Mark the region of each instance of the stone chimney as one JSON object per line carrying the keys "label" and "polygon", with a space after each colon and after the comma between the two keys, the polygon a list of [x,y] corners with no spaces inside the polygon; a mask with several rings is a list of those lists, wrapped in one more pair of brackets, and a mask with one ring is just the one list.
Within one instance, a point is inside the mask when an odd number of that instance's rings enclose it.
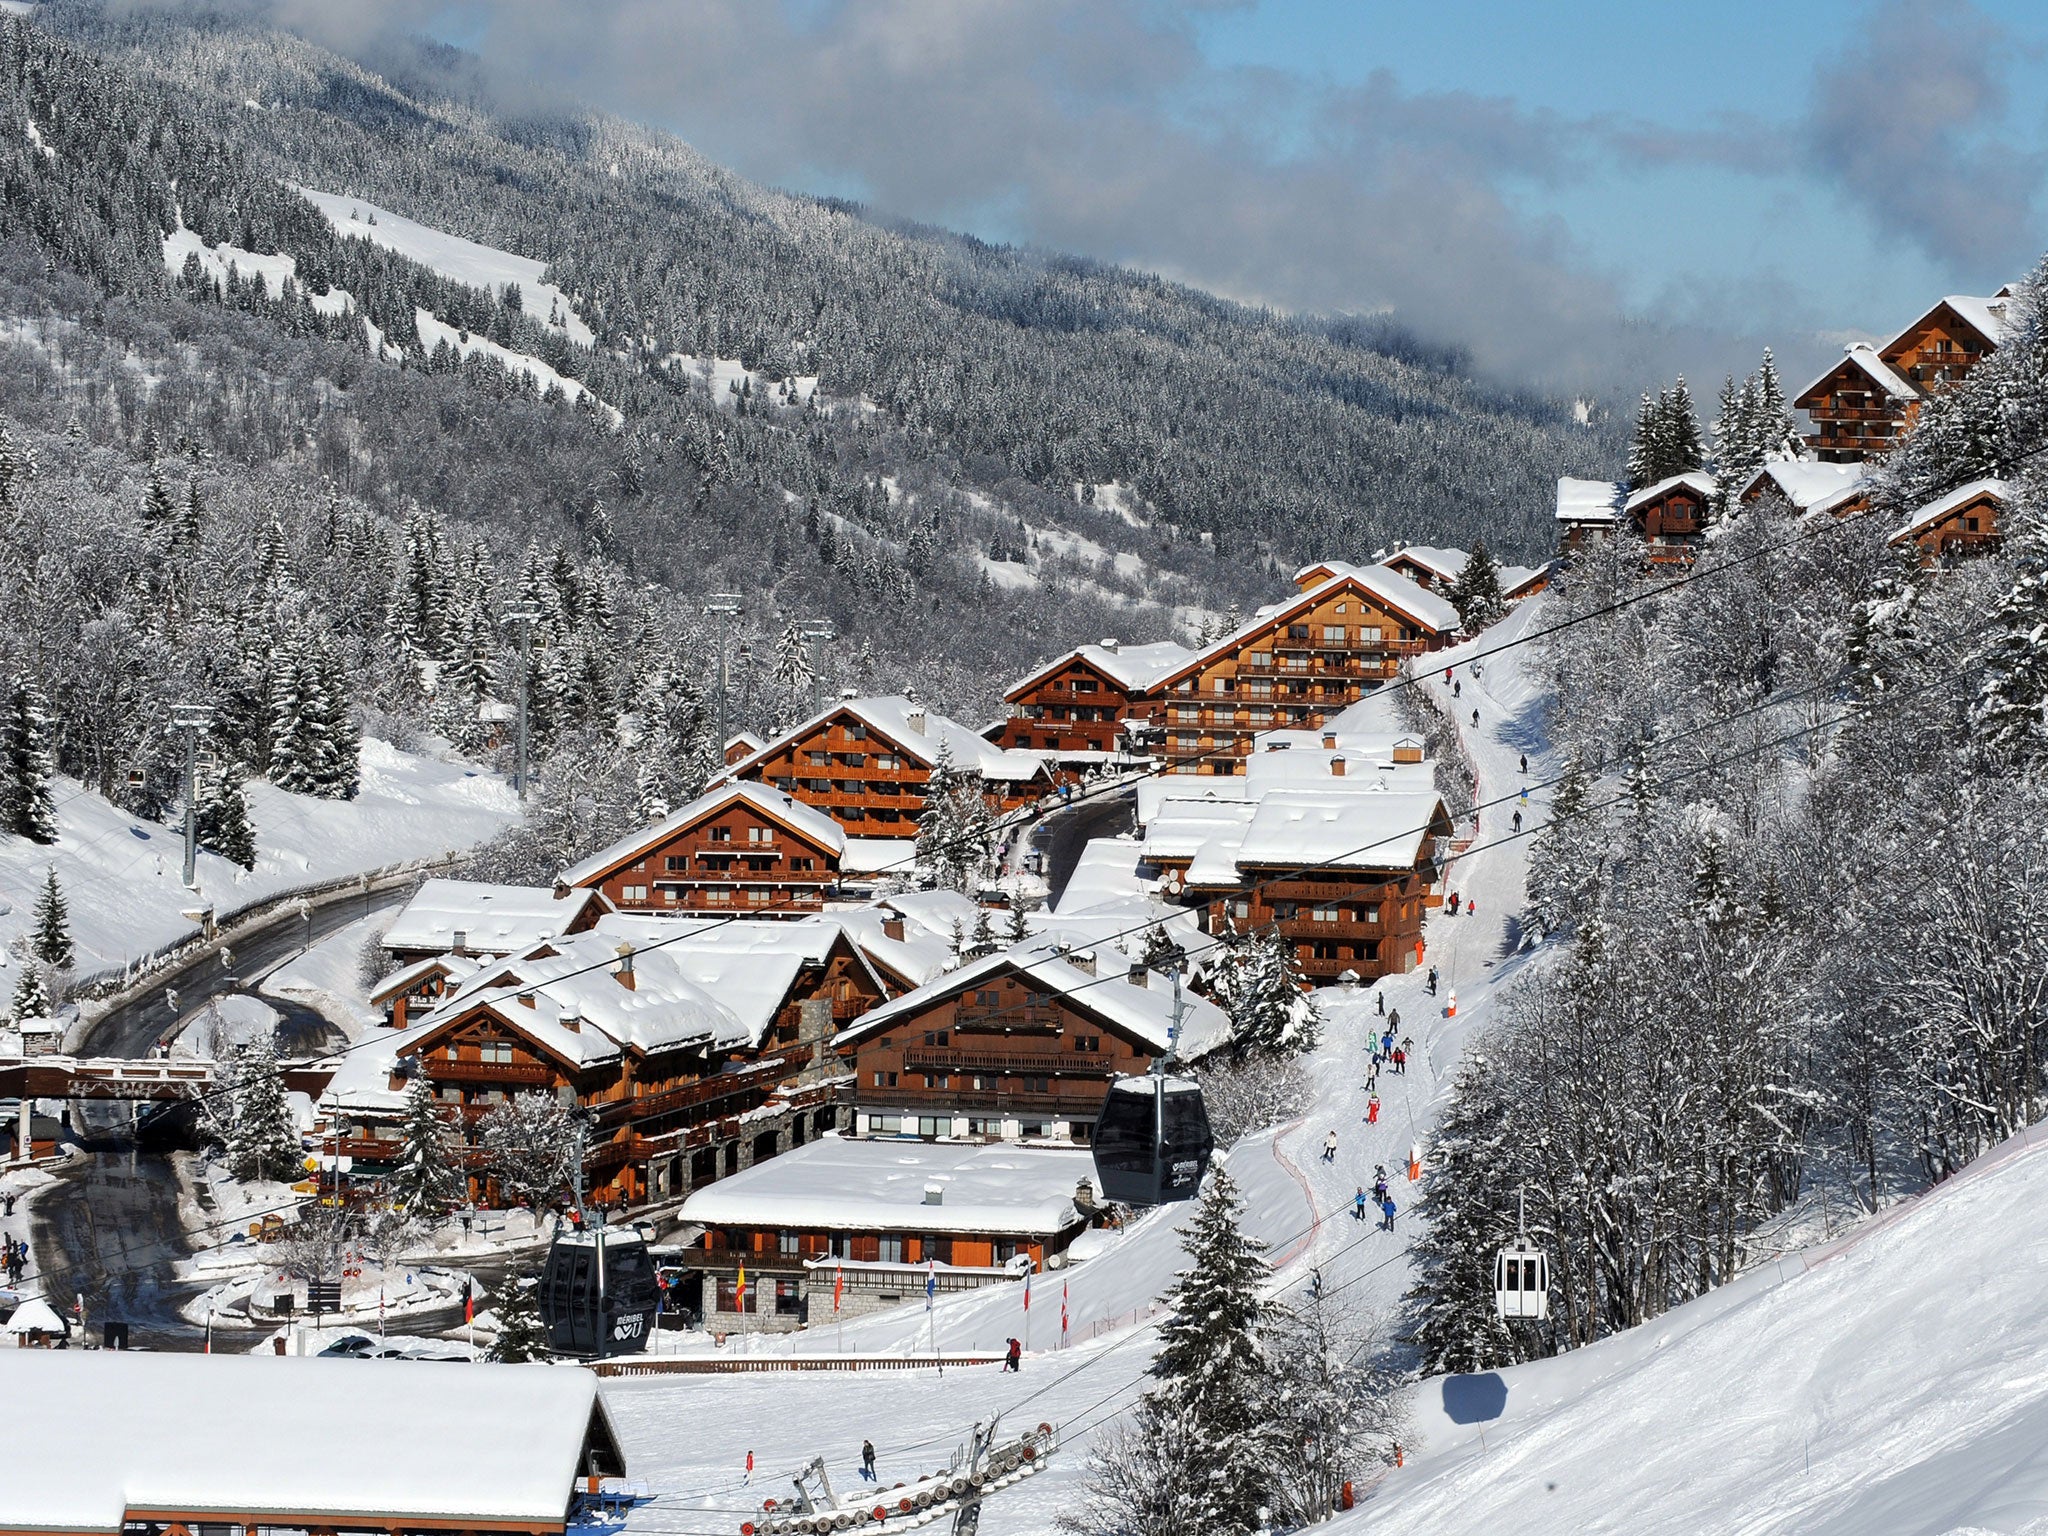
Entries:
{"label": "stone chimney", "polygon": [[1077,1208],[1086,1213],[1095,1209],[1097,1201],[1095,1188],[1091,1180],[1085,1177],[1078,1181],[1073,1199]]}
{"label": "stone chimney", "polygon": [[1131,985],[1141,988],[1147,988],[1149,973],[1147,966],[1141,961],[1135,961],[1130,964],[1127,974],[1127,980]]}
{"label": "stone chimney", "polygon": [[920,736],[926,733],[927,713],[923,706],[914,702],[905,717],[907,728]]}
{"label": "stone chimney", "polygon": [[1322,745],[1324,750],[1333,751],[1337,749],[1337,737],[1335,731],[1325,730],[1322,737]]}
{"label": "stone chimney", "polygon": [[619,984],[628,990],[638,990],[634,962],[634,947],[629,943],[621,943],[617,949],[617,960],[614,971],[615,977]]}
{"label": "stone chimney", "polygon": [[1112,654],[1118,654],[1120,647],[1120,641],[1115,637],[1105,637],[1100,642],[1100,648]]}
{"label": "stone chimney", "polygon": [[533,1009],[537,1007],[536,995],[530,991],[523,991],[517,994],[517,1001],[526,1008]]}
{"label": "stone chimney", "polygon": [[454,930],[452,937],[452,953],[458,956],[465,956],[467,952],[467,930]]}
{"label": "stone chimney", "polygon": [[924,1186],[923,1199],[923,1204],[927,1206],[942,1206],[944,1202],[944,1186],[937,1183],[928,1183]]}
{"label": "stone chimney", "polygon": [[892,916],[884,919],[882,926],[883,934],[889,939],[900,942],[905,940],[905,926],[904,919],[900,916]]}
{"label": "stone chimney", "polygon": [[859,697],[858,689],[851,687],[842,687],[840,691],[839,696],[842,701],[851,701]]}
{"label": "stone chimney", "polygon": [[1068,962],[1085,974],[1092,976],[1096,974],[1096,956],[1093,950],[1074,950],[1067,956]]}

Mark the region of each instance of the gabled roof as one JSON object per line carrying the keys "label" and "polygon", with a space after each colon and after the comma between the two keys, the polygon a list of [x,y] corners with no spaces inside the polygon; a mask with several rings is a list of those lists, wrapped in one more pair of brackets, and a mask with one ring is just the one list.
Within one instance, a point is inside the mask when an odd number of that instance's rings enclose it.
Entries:
{"label": "gabled roof", "polygon": [[1997,478],[1982,478],[1963,485],[1916,510],[1906,524],[1891,538],[1894,543],[1907,539],[1973,503],[1985,499],[1992,500],[2002,508],[2007,496],[2007,482]]}
{"label": "gabled roof", "polygon": [[551,889],[435,878],[427,880],[385,932],[382,944],[388,950],[446,951],[455,947],[455,934],[462,933],[468,950],[499,954],[522,950],[543,939],[563,934],[595,912],[610,911],[610,905],[597,891],[575,890],[558,899]]}
{"label": "gabled roof", "polygon": [[382,978],[369,993],[368,1000],[374,1006],[404,994],[430,977],[440,975],[456,985],[475,974],[485,963],[475,958],[447,953],[415,961]]}
{"label": "gabled roof", "polygon": [[1994,347],[2002,343],[2006,329],[2004,314],[2009,295],[2002,293],[1990,296],[1949,295],[1942,298],[1903,328],[1877,349],[1881,356],[1888,356],[1945,307]]}
{"label": "gabled roof", "polygon": [[1455,581],[1469,559],[1469,552],[1460,549],[1415,545],[1410,545],[1399,550],[1376,564],[1390,568],[1398,561],[1408,560],[1422,567],[1444,582]]}
{"label": "gabled roof", "polygon": [[[236,1520],[254,1515],[293,1527],[559,1529],[590,1445],[617,1471],[618,1442],[591,1372],[488,1364],[430,1371],[395,1362],[115,1351],[6,1350],[0,1352],[0,1383],[13,1401],[35,1404],[35,1430],[0,1436],[0,1482],[10,1528],[118,1536],[126,1521],[153,1511]],[[421,1426],[461,1426],[463,1444],[457,1456],[425,1454]],[[345,1454],[295,1454],[284,1447],[345,1447]]]}
{"label": "gabled roof", "polygon": [[769,743],[767,739],[752,731],[742,730],[731,737],[724,743],[723,750],[729,754],[736,747],[742,748],[749,754],[758,751]]}
{"label": "gabled roof", "polygon": [[1288,600],[1260,610],[1255,617],[1156,679],[1152,687],[1155,691],[1186,676],[1219,657],[1228,655],[1255,637],[1283,625],[1341,590],[1356,590],[1403,619],[1423,629],[1447,635],[1455,632],[1461,624],[1455,607],[1404,576],[1380,566],[1359,567],[1330,562],[1334,575]]}
{"label": "gabled roof", "polygon": [[[1144,987],[1131,984],[1127,973],[1137,957],[1105,942],[1074,941],[1054,927],[1031,939],[968,964],[870,1012],[837,1035],[838,1045],[861,1039],[979,985],[1013,974],[1155,1053],[1165,1047],[1171,1023],[1173,994],[1170,979],[1152,975]],[[1176,1055],[1193,1060],[1225,1042],[1229,1036],[1229,1019],[1215,1004],[1182,990],[1183,1023]],[[1074,963],[1068,952],[1086,949],[1096,955],[1094,975]]]}
{"label": "gabled roof", "polygon": [[1559,478],[1555,519],[1565,523],[1612,522],[1624,491],[1622,484],[1605,480],[1594,480],[1567,476]]}
{"label": "gabled roof", "polygon": [[980,734],[901,695],[837,700],[759,751],[733,764],[725,774],[737,777],[758,766],[769,753],[782,749],[842,715],[852,718],[918,764],[928,768],[936,762],[942,746],[949,747],[956,767],[995,782],[1024,782],[1045,775],[1048,763],[1038,754],[997,748]]}
{"label": "gabled roof", "polygon": [[1751,474],[1739,490],[1739,500],[1749,500],[1767,487],[1775,488],[1792,507],[1806,514],[1833,511],[1867,492],[1868,465],[1861,463],[1835,464],[1806,459],[1769,461]]}
{"label": "gabled roof", "polygon": [[1440,798],[1433,790],[1421,791],[1372,788],[1365,792],[1298,789],[1277,790],[1259,801],[1235,853],[1239,868],[1407,870],[1418,862],[1434,829],[1446,819]]}
{"label": "gabled roof", "polygon": [[1079,646],[1046,663],[1008,689],[1005,697],[1015,696],[1078,659],[1132,694],[1140,693],[1195,654],[1186,647],[1171,641],[1132,645],[1107,642]]}
{"label": "gabled roof", "polygon": [[1919,399],[1919,391],[1894,370],[1866,343],[1857,342],[1846,345],[1843,356],[1795,397],[1794,403],[1799,404],[1820,390],[1845,367],[1861,373],[1873,384],[1895,399],[1909,401]]}
{"label": "gabled roof", "polygon": [[1646,505],[1662,499],[1680,488],[1688,488],[1710,500],[1715,495],[1718,483],[1713,476],[1702,471],[1694,470],[1666,478],[1630,495],[1624,505],[1624,511],[1631,513]]}
{"label": "gabled roof", "polygon": [[734,781],[712,790],[659,821],[638,831],[559,873],[556,886],[563,889],[593,885],[695,824],[722,811],[736,801],[744,801],[763,816],[836,856],[844,851],[846,836],[841,826],[829,816],[783,792],[753,781]]}

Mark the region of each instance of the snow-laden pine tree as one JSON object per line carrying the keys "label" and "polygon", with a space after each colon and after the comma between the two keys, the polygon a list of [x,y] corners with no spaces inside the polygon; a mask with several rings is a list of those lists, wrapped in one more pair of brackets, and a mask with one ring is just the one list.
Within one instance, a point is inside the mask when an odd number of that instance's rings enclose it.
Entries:
{"label": "snow-laden pine tree", "polygon": [[478,1121],[478,1136],[490,1170],[504,1195],[540,1208],[555,1200],[574,1176],[574,1128],[567,1110],[545,1093],[522,1093],[494,1106]]}
{"label": "snow-laden pine tree", "polygon": [[1418,1281],[1408,1295],[1409,1336],[1424,1375],[1486,1372],[1527,1356],[1496,1314],[1493,1287],[1496,1252],[1515,1232],[1516,1215],[1511,1122],[1490,1062],[1482,1053],[1468,1054],[1454,1083],[1450,1100],[1429,1142],[1423,1194],[1414,1207],[1424,1230],[1411,1246],[1419,1267]]}
{"label": "snow-laden pine tree", "polygon": [[794,699],[810,686],[813,679],[808,643],[800,624],[792,619],[786,623],[776,643],[774,678]]}
{"label": "snow-laden pine tree", "polygon": [[249,814],[244,785],[248,770],[240,762],[229,762],[217,774],[203,784],[197,808],[196,827],[199,844],[244,869],[253,869],[257,851],[255,832]]}
{"label": "snow-laden pine tree", "polygon": [[944,887],[965,890],[978,883],[988,863],[995,826],[979,772],[958,769],[949,743],[942,742],[926,784],[924,805],[919,815],[916,848],[917,865]]}
{"label": "snow-laden pine tree", "polygon": [[60,970],[71,966],[74,958],[74,948],[68,925],[68,906],[58,882],[54,865],[46,868],[46,881],[34,907],[31,947],[36,958],[45,964]]}
{"label": "snow-laden pine tree", "polygon": [[1570,752],[1552,793],[1548,815],[1531,840],[1528,859],[1526,920],[1537,934],[1561,932],[1586,911],[1599,882],[1601,842],[1592,809],[1591,783],[1577,752]]}
{"label": "snow-laden pine tree", "polygon": [[450,1157],[449,1132],[431,1082],[422,1074],[417,1074],[407,1083],[400,1123],[401,1155],[387,1182],[394,1204],[411,1220],[434,1220],[462,1195],[462,1180]]}
{"label": "snow-laden pine tree", "polygon": [[4,429],[0,427],[0,510],[16,510],[20,508],[29,485],[35,477],[38,468],[35,450],[22,444]]}
{"label": "snow-laden pine tree", "polygon": [[1507,611],[1499,578],[1499,568],[1483,539],[1474,539],[1466,562],[1447,595],[1458,612],[1462,627],[1468,632],[1480,630],[1497,621]]}
{"label": "snow-laden pine tree", "polygon": [[1972,710],[1972,729],[1982,750],[1995,762],[2023,768],[2048,759],[2048,573],[2022,570],[2004,593],[1995,612],[1993,629],[1982,659],[1982,679]]}
{"label": "snow-laden pine tree", "polygon": [[159,468],[153,465],[148,480],[141,514],[143,522],[151,528],[168,534],[177,515],[177,507]]}
{"label": "snow-laden pine tree", "polygon": [[1297,953],[1274,932],[1230,933],[1211,965],[1211,998],[1231,1017],[1233,1049],[1240,1058],[1256,1054],[1276,1054],[1312,1049],[1319,1035],[1321,1016],[1303,989]]}
{"label": "snow-laden pine tree", "polygon": [[489,1359],[501,1363],[523,1363],[548,1359],[549,1349],[546,1327],[539,1308],[537,1277],[530,1272],[515,1268],[507,1272],[492,1291],[490,1307],[498,1326],[498,1337],[489,1349]]}
{"label": "snow-laden pine tree", "polygon": [[55,764],[50,737],[50,720],[41,693],[25,680],[15,680],[0,703],[0,831],[43,844],[55,843],[58,833],[53,794]]}
{"label": "snow-laden pine tree", "polygon": [[265,1028],[234,1052],[229,1064],[225,1095],[225,1122],[220,1128],[226,1165],[236,1178],[244,1180],[283,1180],[295,1176],[303,1164],[301,1140],[293,1117],[271,1030]]}
{"label": "snow-laden pine tree", "polygon": [[41,967],[35,964],[23,964],[12,994],[9,1011],[12,1021],[18,1026],[28,1019],[47,1018],[51,1015],[53,1004]]}

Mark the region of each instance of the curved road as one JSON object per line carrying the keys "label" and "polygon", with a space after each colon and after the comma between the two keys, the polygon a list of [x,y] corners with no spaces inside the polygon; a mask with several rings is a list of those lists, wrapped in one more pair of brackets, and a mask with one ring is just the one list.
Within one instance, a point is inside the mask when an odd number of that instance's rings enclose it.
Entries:
{"label": "curved road", "polygon": [[1137,800],[1135,786],[1129,786],[1049,813],[1034,827],[1030,835],[1031,847],[1040,853],[1049,892],[1048,907],[1056,906],[1089,840],[1117,835],[1135,828]]}

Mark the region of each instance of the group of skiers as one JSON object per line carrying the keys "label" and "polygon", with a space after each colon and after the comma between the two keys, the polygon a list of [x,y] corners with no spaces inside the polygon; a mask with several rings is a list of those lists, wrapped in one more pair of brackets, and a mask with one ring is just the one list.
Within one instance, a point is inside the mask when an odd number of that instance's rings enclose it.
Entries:
{"label": "group of skiers", "polygon": [[0,1233],[0,1271],[4,1271],[9,1285],[18,1286],[29,1262],[29,1249],[26,1240],[18,1240],[6,1233]]}
{"label": "group of skiers", "polygon": [[1397,1209],[1391,1198],[1389,1182],[1384,1164],[1376,1166],[1376,1177],[1370,1193],[1362,1186],[1358,1188],[1354,1203],[1354,1220],[1363,1222],[1366,1218],[1369,1197],[1372,1207],[1380,1213],[1379,1226],[1381,1230],[1392,1232]]}

